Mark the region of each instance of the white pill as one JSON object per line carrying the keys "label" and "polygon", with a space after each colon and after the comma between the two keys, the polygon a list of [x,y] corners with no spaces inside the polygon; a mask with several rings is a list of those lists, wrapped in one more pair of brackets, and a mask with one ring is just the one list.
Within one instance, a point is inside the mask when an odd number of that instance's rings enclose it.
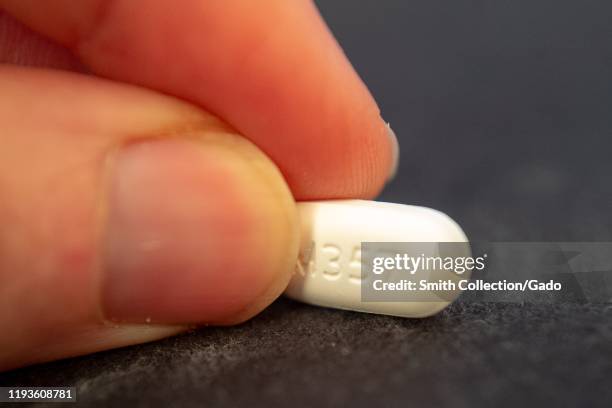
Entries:
{"label": "white pill", "polygon": [[[434,292],[428,301],[413,301],[409,299],[400,301],[362,301],[361,242],[461,242],[462,253],[470,257],[470,249],[465,235],[459,226],[445,214],[429,208],[389,203],[358,200],[329,200],[297,203],[301,222],[301,243],[300,256],[295,272],[285,293],[288,297],[310,304],[334,308],[407,317],[424,317],[432,315],[440,311],[459,295],[460,291],[456,290],[439,297]],[[447,271],[435,271],[427,278],[431,280],[448,279],[457,281],[457,275]],[[468,278],[468,272],[460,278]],[[458,253],[454,249],[453,257]]]}

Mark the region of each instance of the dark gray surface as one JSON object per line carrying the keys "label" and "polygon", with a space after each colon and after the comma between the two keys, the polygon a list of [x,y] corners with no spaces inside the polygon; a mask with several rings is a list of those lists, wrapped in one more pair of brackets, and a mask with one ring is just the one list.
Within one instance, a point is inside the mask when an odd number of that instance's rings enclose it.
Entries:
{"label": "dark gray surface", "polygon": [[565,407],[609,406],[612,396],[610,377],[612,326],[612,307],[565,305],[560,306],[456,304],[435,317],[419,320],[369,315],[311,307],[282,299],[251,321],[238,327],[201,329],[193,333],[143,346],[126,348],[22,370],[4,376],[3,382],[19,385],[29,384],[46,385],[69,384],[77,386],[79,402],[94,406],[114,406],[118,404],[141,407],[158,406],[364,406],[442,406],[475,407],[539,405]]}
{"label": "dark gray surface", "polygon": [[[318,2],[337,37],[379,101],[383,114],[397,132],[403,149],[399,174],[380,199],[436,207],[457,220],[473,240],[520,240],[579,241],[612,240],[612,160],[612,3],[608,1],[433,1],[326,1]],[[171,339],[18,370],[0,375],[0,383],[18,385],[77,385],[81,402],[97,406],[179,406],[183,405],[228,406],[384,405],[391,406],[612,406],[612,304],[456,304],[433,319],[411,320],[331,310],[281,300],[252,321],[235,328],[205,328]]]}

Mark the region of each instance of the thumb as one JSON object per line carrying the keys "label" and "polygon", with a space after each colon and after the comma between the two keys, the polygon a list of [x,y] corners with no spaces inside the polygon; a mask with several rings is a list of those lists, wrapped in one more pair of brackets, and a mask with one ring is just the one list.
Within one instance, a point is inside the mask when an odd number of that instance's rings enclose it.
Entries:
{"label": "thumb", "polygon": [[228,324],[246,320],[268,305],[285,288],[297,254],[296,206],[278,169],[258,149],[216,119],[184,103],[141,89],[74,74],[0,67],[0,121],[3,125],[0,141],[0,289],[0,369],[152,340],[184,330],[187,325],[201,323]]}

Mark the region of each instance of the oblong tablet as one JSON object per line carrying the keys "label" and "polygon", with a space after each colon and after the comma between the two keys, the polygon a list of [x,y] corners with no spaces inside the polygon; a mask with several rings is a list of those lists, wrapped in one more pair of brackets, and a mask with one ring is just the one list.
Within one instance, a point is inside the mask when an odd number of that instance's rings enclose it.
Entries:
{"label": "oblong tablet", "polygon": [[[471,256],[467,238],[459,226],[445,214],[429,208],[389,203],[358,200],[330,200],[297,203],[301,222],[301,242],[300,255],[295,272],[285,292],[285,296],[310,304],[342,309],[407,317],[423,317],[432,315],[440,311],[459,295],[459,290],[404,293],[401,301],[362,301],[362,287],[366,281],[361,272],[361,243],[400,243],[445,243],[454,242],[451,253],[444,253],[444,249],[440,250],[439,257]],[[469,271],[459,277],[454,273],[444,270],[432,270],[419,277],[434,282],[446,280],[456,281],[469,278]],[[407,255],[418,257],[423,255],[420,250],[414,249],[415,253]]]}

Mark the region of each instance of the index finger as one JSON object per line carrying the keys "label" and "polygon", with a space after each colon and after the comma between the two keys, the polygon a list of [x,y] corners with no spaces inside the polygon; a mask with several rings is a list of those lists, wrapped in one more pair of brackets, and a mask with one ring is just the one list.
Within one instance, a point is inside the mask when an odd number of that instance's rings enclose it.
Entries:
{"label": "index finger", "polygon": [[151,0],[145,3],[128,0],[62,0],[42,2],[35,0],[0,0],[0,5],[26,24],[72,49],[93,72],[111,78],[141,85],[186,99],[221,117],[263,150],[278,165],[297,200],[350,197],[371,197],[378,193],[394,168],[397,149],[371,95],[350,64],[310,1],[300,0],[239,1],[187,0],[177,3],[160,0]]}

